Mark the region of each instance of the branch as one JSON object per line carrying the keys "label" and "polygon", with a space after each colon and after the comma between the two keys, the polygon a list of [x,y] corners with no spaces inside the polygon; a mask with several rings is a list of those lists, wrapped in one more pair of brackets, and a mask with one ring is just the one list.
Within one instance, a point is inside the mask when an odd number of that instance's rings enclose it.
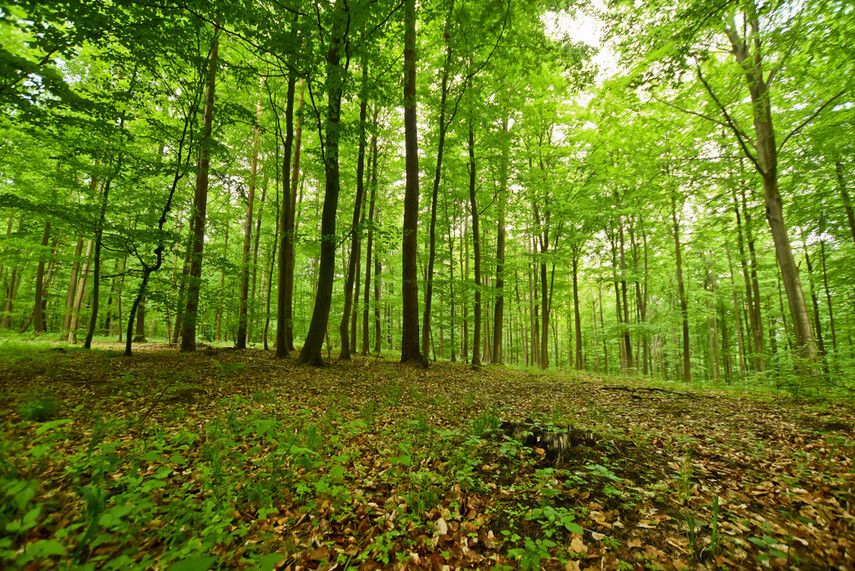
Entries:
{"label": "branch", "polygon": [[717,97],[709,84],[703,76],[700,66],[698,65],[696,68],[698,76],[703,85],[716,104],[725,116],[727,127],[731,129],[735,135],[745,155],[751,160],[758,172],[762,173],[764,172],[760,164],[749,148],[747,143],[751,143],[749,136],[742,131],[731,117],[726,108]]}
{"label": "branch", "polygon": [[783,147],[789,139],[798,133],[798,132],[815,118],[827,107],[846,92],[848,88],[844,88],[818,108],[792,131],[786,136],[778,147],[776,152],[780,152]]}
{"label": "branch", "polygon": [[716,119],[706,114],[686,109],[670,102],[662,99],[655,95],[652,96],[656,101],[686,114],[693,115],[704,119],[724,127],[730,127],[727,123]]}

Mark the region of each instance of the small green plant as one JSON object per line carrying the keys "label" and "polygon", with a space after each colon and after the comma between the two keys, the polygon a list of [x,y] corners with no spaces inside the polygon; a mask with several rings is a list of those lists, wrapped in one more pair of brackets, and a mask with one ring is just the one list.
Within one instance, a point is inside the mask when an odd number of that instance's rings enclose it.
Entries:
{"label": "small green plant", "polygon": [[226,363],[222,363],[217,360],[212,358],[211,360],[217,369],[217,377],[218,381],[245,367],[247,365],[242,362]]}
{"label": "small green plant", "polygon": [[575,522],[576,514],[573,510],[562,507],[554,507],[547,505],[532,509],[525,517],[526,520],[536,520],[540,524],[545,536],[549,538],[553,537],[562,528],[570,533],[583,534],[584,532],[583,528]]}
{"label": "small green plant", "polygon": [[508,554],[517,559],[521,569],[526,570],[535,570],[539,569],[541,560],[550,558],[549,549],[557,545],[555,542],[548,539],[533,539],[529,537],[525,537],[524,547],[509,549]]}
{"label": "small green plant", "polygon": [[475,419],[471,422],[472,432],[475,437],[480,438],[487,432],[495,430],[499,427],[501,420],[498,416],[496,407],[494,404],[489,410],[485,410]]}
{"label": "small green plant", "polygon": [[54,397],[45,395],[33,395],[20,404],[18,411],[22,418],[29,421],[43,422],[52,418],[56,415],[60,407],[60,400]]}
{"label": "small green plant", "polygon": [[772,558],[787,558],[788,554],[780,549],[782,546],[785,550],[787,548],[775,538],[768,535],[763,535],[761,538],[749,537],[748,541],[754,544],[765,552],[758,555],[758,559],[762,561],[767,561]]}

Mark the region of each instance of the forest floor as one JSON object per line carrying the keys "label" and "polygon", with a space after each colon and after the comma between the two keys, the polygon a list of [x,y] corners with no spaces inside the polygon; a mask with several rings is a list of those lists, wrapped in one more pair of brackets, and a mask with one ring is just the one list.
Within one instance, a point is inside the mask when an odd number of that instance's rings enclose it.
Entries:
{"label": "forest floor", "polygon": [[134,357],[122,357],[119,345],[100,345],[92,352],[69,347],[0,349],[0,568],[304,569],[513,568],[532,569],[689,569],[694,568],[855,569],[855,412],[849,403],[792,400],[768,394],[667,386],[560,371],[542,373],[491,366],[475,372],[463,364],[441,363],[425,369],[364,357],[310,369],[257,350],[207,349],[190,354],[155,344],[138,346]]}

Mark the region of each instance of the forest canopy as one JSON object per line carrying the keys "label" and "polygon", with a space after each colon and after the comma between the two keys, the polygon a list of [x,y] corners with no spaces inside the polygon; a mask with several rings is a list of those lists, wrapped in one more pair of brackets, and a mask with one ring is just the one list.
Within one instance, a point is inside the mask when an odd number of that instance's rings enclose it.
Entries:
{"label": "forest canopy", "polygon": [[[0,278],[3,333],[81,341],[119,339],[130,356],[135,341],[162,340],[193,352],[199,343],[263,347],[310,364],[384,352],[424,365],[437,360],[556,367],[689,381],[780,382],[851,393],[855,359],[855,215],[850,194],[855,180],[853,105],[855,18],[849,1],[698,0],[623,2],[410,0],[256,1],[19,0],[0,3]],[[600,33],[578,33],[584,24]]]}

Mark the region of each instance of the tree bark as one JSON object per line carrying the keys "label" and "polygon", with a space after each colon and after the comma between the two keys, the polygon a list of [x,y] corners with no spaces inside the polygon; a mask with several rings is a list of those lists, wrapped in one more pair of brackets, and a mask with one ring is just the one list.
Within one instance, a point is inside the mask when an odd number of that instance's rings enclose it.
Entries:
{"label": "tree bark", "polygon": [[41,243],[43,252],[38,264],[37,271],[35,288],[34,321],[34,333],[37,335],[45,332],[46,330],[44,319],[44,310],[45,278],[44,280],[45,268],[44,253],[47,249],[49,243],[51,230],[51,222],[46,221]]}
{"label": "tree bark", "polygon": [[361,231],[359,222],[362,215],[365,171],[365,157],[367,142],[366,136],[368,75],[367,58],[362,59],[362,83],[359,120],[359,138],[356,179],[356,195],[353,210],[351,233],[351,246],[345,283],[344,309],[339,328],[341,343],[339,359],[347,360],[351,358],[351,347],[350,324],[354,293],[354,284],[361,254]]}
{"label": "tree bark", "polygon": [[829,316],[830,332],[831,330],[833,353],[836,355],[838,349],[837,344],[837,338],[834,317],[831,295],[828,283],[828,277],[826,263],[825,242],[820,240],[821,263],[822,267],[824,287]]}
{"label": "tree bark", "polygon": [[682,319],[682,326],[683,382],[692,382],[690,344],[688,314],[687,302],[684,285],[682,259],[682,249],[680,241],[680,230],[677,216],[676,199],[673,193],[671,199],[671,210],[675,248],[676,270],[676,274],[678,285],[678,292],[680,308]]}
{"label": "tree bark", "polygon": [[182,321],[181,340],[181,352],[193,352],[196,348],[196,336],[203,255],[210,162],[210,153],[214,106],[220,29],[215,27],[209,58],[209,67],[206,88],[202,140],[198,164],[193,207],[193,233],[190,268],[186,304]]}
{"label": "tree bark", "polygon": [[744,186],[741,190],[741,197],[745,222],[746,241],[748,246],[753,304],[749,308],[753,314],[753,323],[754,349],[757,371],[766,371],[764,344],[764,336],[758,273],[758,265],[755,246],[755,239],[753,235],[751,215],[747,203]]}
{"label": "tree bark", "polygon": [[498,198],[498,218],[496,256],[496,278],[495,289],[496,293],[494,309],[493,332],[493,343],[492,362],[498,364],[504,364],[503,338],[504,322],[504,303],[506,236],[506,203],[508,199],[508,177],[510,148],[509,139],[509,118],[505,116],[502,123],[502,134]]}
{"label": "tree bark", "polygon": [[[286,358],[293,349],[293,272],[294,234],[295,214],[294,210],[296,189],[296,182],[300,150],[299,139],[295,146],[294,121],[294,98],[296,83],[296,75],[291,71],[288,78],[286,108],[286,132],[283,144],[282,171],[282,196],[279,220],[279,241],[277,311],[276,358]],[[292,147],[296,147],[294,154],[294,173],[292,173]]]}
{"label": "tree bark", "polygon": [[855,243],[855,214],[844,178],[843,165],[839,160],[835,162],[835,170],[836,178],[843,202],[848,222],[853,239],[853,243]]}
{"label": "tree bark", "polygon": [[247,194],[247,203],[244,224],[244,235],[242,255],[238,326],[236,344],[236,349],[245,349],[247,344],[248,314],[250,275],[250,254],[252,243],[252,237],[253,215],[257,177],[260,133],[260,124],[262,112],[261,96],[260,92],[263,87],[263,78],[259,86],[259,93],[256,106],[256,125],[253,131],[253,140],[250,176]]}
{"label": "tree bark", "polygon": [[792,319],[796,345],[797,369],[804,374],[813,374],[816,357],[816,347],[797,266],[794,259],[783,217],[783,204],[778,183],[778,151],[772,119],[768,80],[763,77],[762,60],[758,36],[760,25],[755,3],[751,1],[747,6],[746,20],[756,39],[753,53],[747,39],[741,37],[734,26],[727,26],[726,31],[731,43],[733,55],[743,69],[745,79],[749,89],[752,106],[757,158],[751,157],[763,181],[767,221],[770,227]]}
{"label": "tree bark", "polygon": [[362,331],[362,346],[361,355],[368,355],[370,342],[369,338],[370,322],[369,324],[370,296],[372,281],[373,258],[375,254],[373,250],[374,232],[375,202],[378,179],[378,173],[377,169],[378,159],[377,117],[378,109],[375,103],[372,122],[374,128],[371,139],[371,170],[369,210],[367,220],[366,271],[364,287]]}
{"label": "tree bark", "polygon": [[453,9],[453,0],[446,23],[446,56],[442,71],[440,94],[439,121],[439,134],[437,146],[437,153],[431,200],[431,213],[429,237],[429,256],[426,277],[425,303],[422,322],[421,352],[424,366],[428,366],[429,362],[428,344],[431,337],[431,317],[436,249],[436,225],[439,189],[441,180],[442,165],[446,135],[448,124],[446,120],[446,107],[448,91],[449,69],[452,51],[448,36],[448,29]]}
{"label": "tree bark", "polygon": [[416,24],[415,0],[405,0],[404,76],[404,109],[406,180],[404,204],[402,258],[402,333],[401,362],[422,362],[419,339],[419,327],[417,267],[417,236],[419,197],[419,175],[417,138],[416,91]]}
{"label": "tree bark", "polygon": [[324,364],[322,353],[323,342],[327,331],[335,271],[336,218],[340,188],[339,154],[341,102],[347,68],[341,64],[342,51],[346,52],[346,36],[350,19],[349,9],[345,0],[335,0],[333,22],[326,58],[326,91],[328,104],[323,158],[325,169],[325,193],[321,226],[320,264],[317,285],[317,292],[312,317],[304,345],[298,358],[299,363],[319,366]]}
{"label": "tree bark", "polygon": [[468,122],[469,187],[470,212],[472,221],[472,227],[474,262],[474,273],[475,285],[473,315],[473,334],[471,368],[479,368],[481,364],[480,354],[481,350],[480,344],[481,338],[481,269],[480,228],[476,192],[476,163],[474,145],[474,130],[471,115]]}
{"label": "tree bark", "polygon": [[579,299],[578,276],[578,264],[580,255],[580,251],[574,251],[572,263],[573,283],[574,318],[575,348],[575,368],[582,371],[585,367],[584,362],[581,325],[581,311]]}

